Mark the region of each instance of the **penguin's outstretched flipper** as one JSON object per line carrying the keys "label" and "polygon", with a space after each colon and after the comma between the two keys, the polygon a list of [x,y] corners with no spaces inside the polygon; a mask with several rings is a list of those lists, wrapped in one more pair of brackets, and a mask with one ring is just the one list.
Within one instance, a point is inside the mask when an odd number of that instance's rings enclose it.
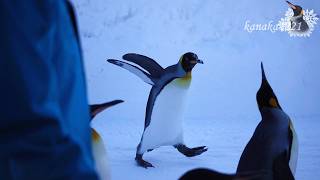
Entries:
{"label": "penguin's outstretched flipper", "polygon": [[145,82],[151,85],[154,85],[155,83],[155,78],[154,78],[149,74],[147,73],[143,70],[135,66],[125,62],[118,60],[110,59],[106,60],[110,63],[114,64],[123,68],[131,72],[139,77]]}
{"label": "penguin's outstretched flipper", "polygon": [[123,100],[115,100],[113,101],[100,104],[98,104],[90,105],[90,110],[91,120],[99,113],[106,109],[107,108],[108,108],[117,104],[124,102]]}
{"label": "penguin's outstretched flipper", "polygon": [[161,66],[154,60],[153,59],[143,55],[133,53],[130,53],[123,55],[123,59],[129,61],[138,65],[144,69],[148,72],[150,73],[150,74],[153,78],[157,78],[161,77],[161,76],[165,71],[163,67]]}
{"label": "penguin's outstretched flipper", "polygon": [[179,144],[174,146],[178,151],[188,157],[198,156],[199,155],[207,151],[209,149],[205,146],[203,146],[192,148],[190,148],[183,144]]}
{"label": "penguin's outstretched flipper", "polygon": [[239,174],[227,174],[218,172],[210,169],[202,168],[196,168],[198,169],[194,169],[187,172],[180,177],[179,180],[192,180],[196,179],[209,180],[237,180],[235,179],[242,180],[259,180],[267,173],[263,171],[260,171],[254,172]]}

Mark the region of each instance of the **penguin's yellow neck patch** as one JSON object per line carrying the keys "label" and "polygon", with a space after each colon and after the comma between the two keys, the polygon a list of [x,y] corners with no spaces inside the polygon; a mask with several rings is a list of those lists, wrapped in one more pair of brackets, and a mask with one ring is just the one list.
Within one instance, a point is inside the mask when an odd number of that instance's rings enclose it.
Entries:
{"label": "penguin's yellow neck patch", "polygon": [[178,85],[185,86],[183,87],[188,87],[190,85],[192,77],[191,72],[188,72],[185,76],[181,78],[177,78],[176,83],[177,81]]}
{"label": "penguin's yellow neck patch", "polygon": [[274,108],[278,108],[278,106],[277,102],[275,98],[270,98],[269,101],[269,105]]}
{"label": "penguin's yellow neck patch", "polygon": [[92,127],[91,130],[91,136],[93,137],[91,137],[94,142],[96,142],[100,140],[100,136]]}

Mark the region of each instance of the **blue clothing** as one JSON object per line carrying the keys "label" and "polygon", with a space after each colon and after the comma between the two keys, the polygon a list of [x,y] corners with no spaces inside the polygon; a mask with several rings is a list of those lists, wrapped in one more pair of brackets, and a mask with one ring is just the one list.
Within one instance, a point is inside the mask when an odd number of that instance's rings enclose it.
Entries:
{"label": "blue clothing", "polygon": [[96,174],[92,155],[88,105],[81,53],[77,31],[74,25],[73,12],[66,0],[33,0],[29,1],[23,0],[0,0],[0,9],[0,103],[0,180],[29,180],[62,179],[87,180],[98,179]]}

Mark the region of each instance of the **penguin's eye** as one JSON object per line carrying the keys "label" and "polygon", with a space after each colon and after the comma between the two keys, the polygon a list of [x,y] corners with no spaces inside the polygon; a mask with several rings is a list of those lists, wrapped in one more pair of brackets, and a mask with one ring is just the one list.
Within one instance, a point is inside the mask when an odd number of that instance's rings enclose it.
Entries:
{"label": "penguin's eye", "polygon": [[275,98],[270,98],[269,101],[269,105],[274,108],[278,108],[278,104]]}

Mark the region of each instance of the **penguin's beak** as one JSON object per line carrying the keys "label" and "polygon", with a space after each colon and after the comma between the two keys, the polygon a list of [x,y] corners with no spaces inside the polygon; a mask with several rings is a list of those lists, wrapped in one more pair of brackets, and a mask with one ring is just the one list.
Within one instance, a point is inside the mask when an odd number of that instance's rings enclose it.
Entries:
{"label": "penguin's beak", "polygon": [[199,64],[204,64],[204,62],[203,61],[198,59],[197,62]]}
{"label": "penguin's beak", "polygon": [[108,102],[101,104],[97,104],[88,106],[90,107],[91,120],[92,119],[97,115],[97,114],[110,107],[120,103],[125,102],[122,100],[113,100],[115,101]]}
{"label": "penguin's beak", "polygon": [[286,1],[288,4],[288,6],[294,10],[296,9],[296,6],[291,3],[292,2]]}

